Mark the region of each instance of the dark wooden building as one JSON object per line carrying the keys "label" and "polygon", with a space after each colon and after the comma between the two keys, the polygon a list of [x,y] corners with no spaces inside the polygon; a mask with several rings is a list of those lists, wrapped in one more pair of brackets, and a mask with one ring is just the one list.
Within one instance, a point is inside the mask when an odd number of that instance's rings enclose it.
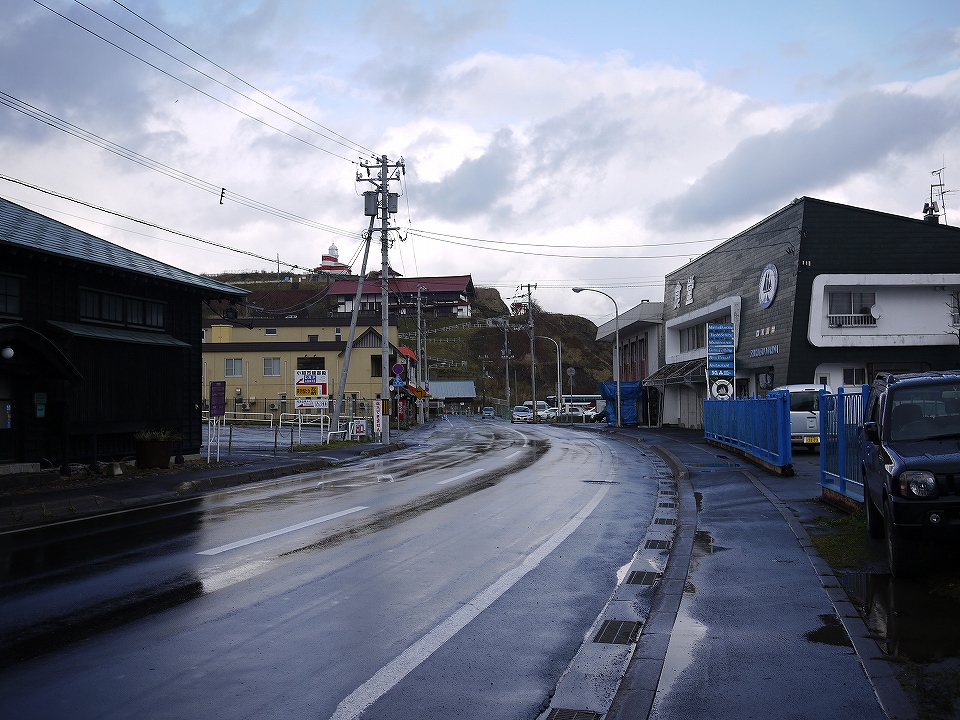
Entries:
{"label": "dark wooden building", "polygon": [[204,300],[240,300],[247,291],[175,268],[108,242],[0,198],[0,463],[48,462],[58,466],[70,461],[117,458],[132,454],[135,431],[165,429],[181,433],[183,454],[199,452],[201,444],[201,311]]}

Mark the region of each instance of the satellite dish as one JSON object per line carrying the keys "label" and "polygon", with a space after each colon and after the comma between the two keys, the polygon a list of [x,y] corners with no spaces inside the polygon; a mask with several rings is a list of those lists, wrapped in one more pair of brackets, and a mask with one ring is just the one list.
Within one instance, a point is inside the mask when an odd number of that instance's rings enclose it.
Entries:
{"label": "satellite dish", "polygon": [[873,318],[877,320],[881,318],[883,310],[879,304],[873,304],[870,309],[870,313]]}

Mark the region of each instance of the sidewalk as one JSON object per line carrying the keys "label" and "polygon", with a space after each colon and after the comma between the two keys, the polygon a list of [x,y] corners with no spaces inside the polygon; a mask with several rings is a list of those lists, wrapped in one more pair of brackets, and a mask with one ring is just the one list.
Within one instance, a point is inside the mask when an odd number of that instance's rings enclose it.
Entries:
{"label": "sidewalk", "polygon": [[0,496],[0,530],[21,529],[133,507],[153,505],[216,489],[269,480],[322,469],[401,449],[434,428],[434,420],[411,430],[393,431],[389,446],[371,442],[344,447],[292,452],[281,449],[271,457],[256,456],[240,450],[229,456],[221,449],[221,463],[205,463],[206,456],[166,470],[144,471],[132,476],[110,477],[80,474],[71,480],[50,472],[8,479],[21,481],[29,486],[22,489],[5,489]]}

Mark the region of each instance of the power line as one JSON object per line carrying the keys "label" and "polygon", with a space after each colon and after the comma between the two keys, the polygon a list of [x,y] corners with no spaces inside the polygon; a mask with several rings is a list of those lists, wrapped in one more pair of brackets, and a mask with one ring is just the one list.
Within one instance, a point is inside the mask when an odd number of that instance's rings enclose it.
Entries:
{"label": "power line", "polygon": [[316,229],[351,238],[358,238],[360,234],[316,222],[226,189],[150,158],[104,138],[25,102],[0,90],[0,104],[41,122],[53,128],[101,148],[142,166],[203,191],[247,207]]}
{"label": "power line", "polygon": [[[268,111],[305,129],[352,151],[374,152],[336,133],[342,140],[323,134],[272,108],[179,58],[114,20],[101,13],[80,0],[73,0],[77,4],[145,44],[184,66],[203,76],[224,88],[241,96]],[[258,90],[244,81],[218,65],[207,60],[217,67],[255,90],[271,100],[277,102],[274,98]],[[116,3],[158,30],[154,25],[119,3]],[[173,38],[166,33],[162,33],[196,54],[200,55],[187,46]],[[292,109],[284,105],[288,109]]]}
{"label": "power line", "polygon": [[[411,228],[410,234],[439,242],[491,252],[496,252],[531,256],[563,258],[575,260],[604,259],[633,260],[649,260],[679,258],[690,258],[690,253],[655,255],[594,255],[550,253],[494,247],[486,247],[482,245],[454,240],[447,237],[440,237],[417,230]],[[781,241],[769,245],[770,247],[778,245],[790,245],[793,241]],[[715,249],[710,252],[740,252],[740,250],[727,250]]]}
{"label": "power line", "polygon": [[332,156],[356,164],[354,160],[322,147],[275,126],[251,114],[246,112],[186,81],[165,70],[90,29],[85,26],[48,6],[39,0],[33,0],[37,4],[72,24],[124,53],[170,78],[190,88],[216,102],[243,115],[248,118],[306,145]]}
{"label": "power line", "polygon": [[374,151],[361,144],[350,140],[341,134],[301,113],[297,110],[263,91],[184,43],[117,0],[113,0],[115,4],[119,6],[145,23],[184,48],[234,78],[248,87],[295,114],[311,123],[361,149],[375,155]]}
{"label": "power line", "polygon": [[271,263],[283,264],[291,269],[312,270],[292,263],[282,262],[277,259],[265,257],[247,250],[243,250],[168,228],[164,226],[115,211],[75,198],[8,176],[0,174],[0,179],[10,182],[99,211],[111,215],[182,237]]}

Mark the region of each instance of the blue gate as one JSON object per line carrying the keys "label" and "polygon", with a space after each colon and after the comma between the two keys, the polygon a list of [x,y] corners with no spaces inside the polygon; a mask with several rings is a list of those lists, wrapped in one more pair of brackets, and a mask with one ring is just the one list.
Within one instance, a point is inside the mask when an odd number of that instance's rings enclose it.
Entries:
{"label": "blue gate", "polygon": [[863,502],[863,486],[861,450],[863,412],[869,391],[869,385],[864,385],[860,392],[845,394],[841,386],[835,396],[821,390],[819,406],[820,418],[820,443],[821,487],[837,493],[857,502]]}
{"label": "blue gate", "polygon": [[792,453],[790,433],[789,395],[785,392],[769,392],[766,398],[750,398],[715,400],[711,399],[704,400],[704,438],[737,448],[752,456],[778,467],[792,466]]}

